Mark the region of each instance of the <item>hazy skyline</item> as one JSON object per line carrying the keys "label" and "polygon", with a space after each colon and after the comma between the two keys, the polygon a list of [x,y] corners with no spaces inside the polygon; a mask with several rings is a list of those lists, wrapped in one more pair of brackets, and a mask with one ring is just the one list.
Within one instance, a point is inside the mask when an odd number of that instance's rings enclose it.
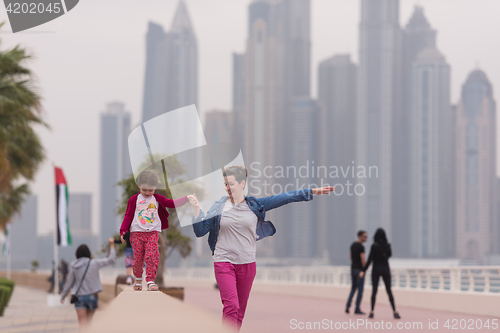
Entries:
{"label": "hazy skyline", "polygon": [[[99,143],[100,113],[104,111],[108,102],[122,101],[132,117],[132,129],[141,119],[145,63],[145,39],[148,21],[156,22],[169,30],[179,0],[157,1],[105,0],[81,1],[74,10],[55,20],[21,33],[11,34],[9,24],[5,25],[0,36],[2,50],[19,44],[35,56],[30,65],[38,80],[38,86],[43,97],[44,119],[51,127],[51,131],[44,129],[39,131],[48,157],[40,170],[32,187],[33,193],[39,195],[38,207],[39,233],[44,234],[52,230],[55,221],[54,188],[52,162],[64,169],[68,180],[70,192],[85,192],[93,194],[92,230],[98,233],[99,191]],[[500,46],[493,42],[500,33],[500,24],[496,17],[500,4],[497,0],[400,0],[400,24],[404,27],[411,15],[415,4],[421,5],[433,29],[437,29],[437,46],[451,67],[451,103],[456,104],[459,100],[462,86],[469,72],[476,68],[476,63],[487,74],[493,86],[495,100],[499,102],[500,76]],[[199,109],[202,113],[214,109],[230,110],[232,90],[232,52],[244,52],[247,35],[248,7],[250,0],[185,0],[198,41],[199,49]],[[311,90],[313,98],[317,96],[317,70],[319,62],[336,54],[349,53],[354,62],[358,64],[359,0],[311,0],[311,74]],[[8,21],[6,12],[2,11],[0,21]]]}

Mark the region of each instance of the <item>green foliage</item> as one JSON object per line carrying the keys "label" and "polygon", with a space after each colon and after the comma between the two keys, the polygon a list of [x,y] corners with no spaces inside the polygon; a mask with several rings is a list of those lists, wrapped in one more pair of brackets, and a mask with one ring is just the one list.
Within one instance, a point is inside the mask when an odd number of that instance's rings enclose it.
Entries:
{"label": "green foliage", "polygon": [[37,260],[33,260],[31,263],[31,271],[34,272],[38,269],[39,265],[39,262]]}
{"label": "green foliage", "polygon": [[15,285],[14,281],[4,278],[0,277],[0,316],[2,316],[5,308],[8,304],[10,300],[10,298],[13,292],[14,286]]}
{"label": "green foliage", "polygon": [[48,127],[42,120],[40,116],[41,108],[41,99],[35,86],[31,71],[26,65],[32,58],[23,48],[17,46],[9,50],[0,52],[0,171],[0,221],[0,229],[12,219],[13,215],[19,212],[22,204],[29,192],[27,182],[32,180],[45,156],[40,140],[33,128],[34,124]]}

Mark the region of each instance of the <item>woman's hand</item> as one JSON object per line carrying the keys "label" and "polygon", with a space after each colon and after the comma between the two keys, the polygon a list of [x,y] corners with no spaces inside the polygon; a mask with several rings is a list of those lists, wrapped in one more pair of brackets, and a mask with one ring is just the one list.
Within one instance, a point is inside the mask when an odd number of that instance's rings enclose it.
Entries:
{"label": "woman's hand", "polygon": [[123,236],[125,235],[123,233],[120,237],[122,243],[126,243],[126,242]]}
{"label": "woman's hand", "polygon": [[312,194],[315,195],[329,194],[334,191],[334,187],[328,186],[327,187],[317,188],[312,189]]}
{"label": "woman's hand", "polygon": [[62,304],[64,304],[64,299],[61,299],[60,302]]}
{"label": "woman's hand", "polygon": [[110,248],[114,248],[114,238],[108,238],[108,241],[110,245]]}
{"label": "woman's hand", "polygon": [[188,201],[189,199],[190,204],[196,207],[197,204],[199,207],[198,199],[197,201],[196,194],[194,193],[191,195],[187,195]]}

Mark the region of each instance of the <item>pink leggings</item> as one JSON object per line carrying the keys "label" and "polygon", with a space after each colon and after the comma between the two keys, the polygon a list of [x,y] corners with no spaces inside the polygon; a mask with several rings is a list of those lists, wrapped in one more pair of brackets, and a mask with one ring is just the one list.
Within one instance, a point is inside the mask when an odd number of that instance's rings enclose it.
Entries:
{"label": "pink leggings", "polygon": [[159,254],[158,245],[159,231],[153,231],[149,232],[130,232],[130,240],[134,254],[133,257],[133,273],[136,278],[142,278],[143,273],[144,261],[146,264],[146,280],[147,282],[155,280],[159,263]]}
{"label": "pink leggings", "polygon": [[228,323],[238,329],[241,327],[253,281],[256,274],[256,264],[255,262],[247,264],[233,264],[229,262],[214,262],[214,271],[220,294],[223,305],[223,319]]}

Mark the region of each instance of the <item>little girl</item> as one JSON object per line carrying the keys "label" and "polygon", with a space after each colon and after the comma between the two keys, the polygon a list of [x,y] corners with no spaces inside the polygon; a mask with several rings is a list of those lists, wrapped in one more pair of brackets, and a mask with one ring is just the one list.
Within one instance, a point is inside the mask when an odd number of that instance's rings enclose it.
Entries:
{"label": "little girl", "polygon": [[130,232],[130,242],[132,246],[134,255],[133,264],[133,272],[135,279],[134,290],[142,291],[142,278],[144,262],[146,263],[146,279],[148,290],[157,291],[158,287],[154,282],[156,276],[159,263],[159,259],[158,240],[161,230],[168,228],[168,213],[166,208],[174,208],[182,206],[187,203],[192,196],[186,196],[175,200],[169,199],[161,195],[154,193],[157,187],[160,182],[157,173],[147,170],[140,173],[136,181],[141,193],[132,196],[129,200],[123,222],[120,229],[121,241],[125,243],[123,236],[126,232]]}

